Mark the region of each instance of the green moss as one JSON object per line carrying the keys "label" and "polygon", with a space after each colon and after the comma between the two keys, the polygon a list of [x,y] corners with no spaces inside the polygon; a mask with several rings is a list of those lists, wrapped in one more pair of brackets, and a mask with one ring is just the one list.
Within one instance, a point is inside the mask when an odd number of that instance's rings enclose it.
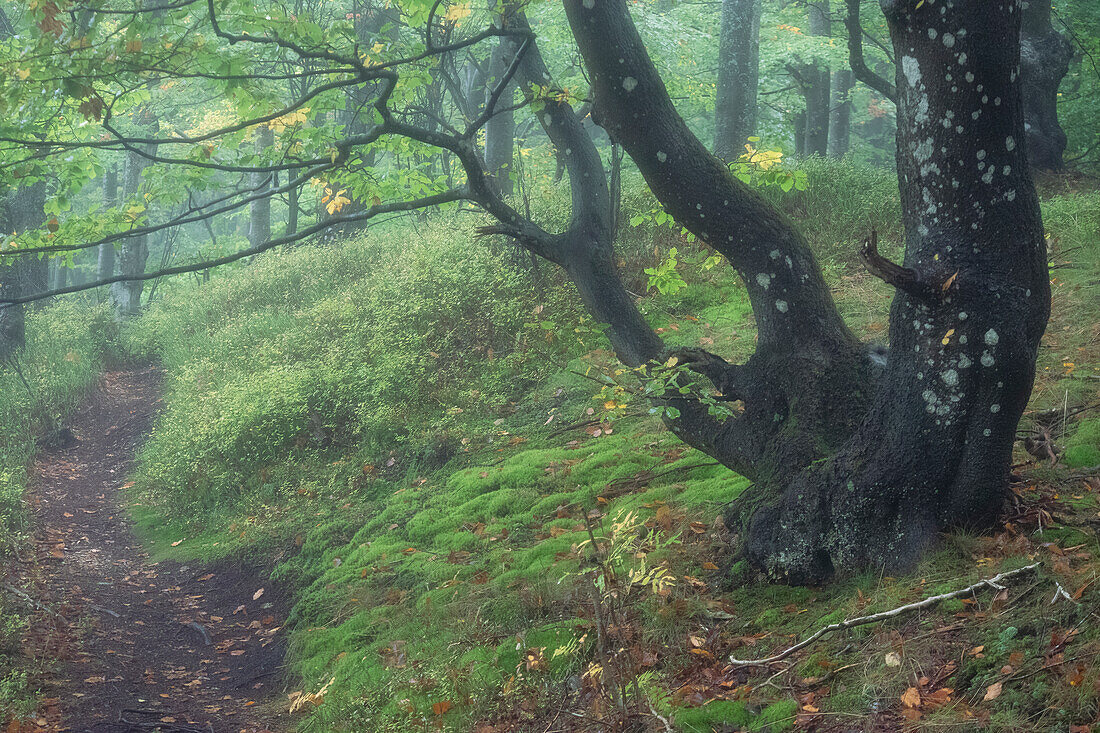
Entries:
{"label": "green moss", "polygon": [[1071,467],[1087,467],[1100,466],[1100,419],[1082,421],[1072,436],[1067,442],[1065,452],[1065,462]]}

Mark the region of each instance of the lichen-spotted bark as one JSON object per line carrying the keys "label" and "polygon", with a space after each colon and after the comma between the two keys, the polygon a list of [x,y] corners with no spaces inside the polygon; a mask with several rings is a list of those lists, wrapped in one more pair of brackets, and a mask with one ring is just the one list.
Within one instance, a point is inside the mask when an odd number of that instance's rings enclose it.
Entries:
{"label": "lichen-spotted bark", "polygon": [[817,579],[839,567],[909,567],[945,527],[989,525],[997,516],[1003,501],[1015,431],[1032,386],[1037,348],[1050,311],[1046,256],[1039,206],[1021,141],[1024,133],[1019,68],[1020,9],[1017,2],[907,0],[883,3],[898,59],[898,165],[907,245],[904,266],[929,288],[922,297],[900,289],[892,306],[890,322],[891,353],[876,396],[860,428],[837,455],[799,476],[784,492],[783,501],[754,513],[748,520],[748,554],[777,576],[802,581]]}
{"label": "lichen-spotted bark", "polygon": [[1031,388],[1037,347],[1048,316],[1049,296],[1042,225],[1025,155],[1019,67],[1020,10],[1016,0],[883,0],[898,63],[898,162],[907,244],[904,264],[892,267],[899,290],[890,315],[891,352],[877,380],[840,319],[805,243],[787,222],[740,185],[698,143],[675,112],[621,0],[565,0],[566,11],[591,76],[598,120],[635,160],[657,197],[679,221],[728,258],[744,278],[760,329],[758,351],[746,365],[726,367],[703,355],[700,371],[745,403],[745,415],[714,427],[709,440],[694,442],[729,465],[745,463],[757,486],[727,514],[727,522],[742,530],[747,558],[776,578],[799,583],[819,582],[839,569],[910,566],[945,527],[986,525],[997,516],[1003,498],[1015,429]]}

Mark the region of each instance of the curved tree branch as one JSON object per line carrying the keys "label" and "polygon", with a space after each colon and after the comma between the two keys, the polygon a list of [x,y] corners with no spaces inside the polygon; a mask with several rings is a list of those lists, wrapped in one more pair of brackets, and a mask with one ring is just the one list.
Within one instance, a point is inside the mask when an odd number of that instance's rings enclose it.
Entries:
{"label": "curved tree branch", "polygon": [[849,63],[855,78],[880,93],[893,102],[897,102],[897,91],[895,85],[874,73],[867,64],[863,52],[863,30],[860,19],[860,0],[846,0],[847,10],[844,21],[848,36]]}

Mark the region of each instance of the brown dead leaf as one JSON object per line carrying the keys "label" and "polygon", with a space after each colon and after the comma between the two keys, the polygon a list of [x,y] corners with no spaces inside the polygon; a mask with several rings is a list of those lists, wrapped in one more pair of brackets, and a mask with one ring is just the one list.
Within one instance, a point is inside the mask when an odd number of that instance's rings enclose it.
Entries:
{"label": "brown dead leaf", "polygon": [[901,701],[904,706],[908,708],[919,708],[921,703],[921,698],[920,691],[914,687],[909,687],[901,697]]}
{"label": "brown dead leaf", "polygon": [[261,587],[253,594],[252,598],[254,601],[258,599],[264,595],[265,589]]}
{"label": "brown dead leaf", "polygon": [[989,686],[988,685],[985,695],[982,700],[983,702],[995,699],[1002,693],[1003,681],[999,681]]}

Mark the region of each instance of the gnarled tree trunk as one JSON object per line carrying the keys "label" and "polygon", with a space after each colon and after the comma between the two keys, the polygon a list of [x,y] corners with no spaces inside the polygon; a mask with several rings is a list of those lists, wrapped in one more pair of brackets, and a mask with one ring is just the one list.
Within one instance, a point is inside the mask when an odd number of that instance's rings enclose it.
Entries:
{"label": "gnarled tree trunk", "polygon": [[[746,364],[734,365],[695,349],[679,355],[727,396],[744,402],[743,414],[720,422],[689,399],[680,400],[681,417],[671,425],[678,435],[756,482],[726,515],[729,525],[741,532],[747,558],[775,578],[798,583],[820,582],[839,570],[909,568],[944,528],[987,525],[995,519],[1003,501],[1016,426],[1030,393],[1038,344],[1048,316],[1049,288],[1040,213],[1023,148],[1023,110],[1017,68],[1021,18],[1017,2],[883,0],[898,64],[898,162],[907,246],[903,265],[887,262],[870,246],[865,256],[872,271],[898,288],[890,317],[891,350],[885,360],[867,352],[841,320],[805,241],[786,219],[739,182],[699,142],[676,113],[622,0],[565,0],[566,12],[591,77],[597,120],[632,157],[659,200],[676,219],[729,259],[744,280],[759,326],[758,350]],[[658,349],[651,344],[623,359],[653,358]],[[612,334],[645,327],[612,324]]]}

